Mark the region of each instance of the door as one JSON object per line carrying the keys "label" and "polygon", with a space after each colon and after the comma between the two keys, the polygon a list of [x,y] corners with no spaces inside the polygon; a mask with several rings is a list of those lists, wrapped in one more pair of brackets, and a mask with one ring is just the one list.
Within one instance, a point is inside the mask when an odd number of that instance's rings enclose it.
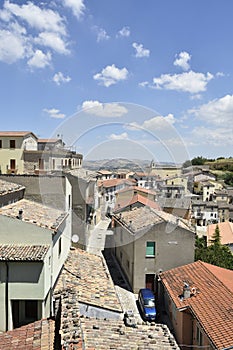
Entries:
{"label": "door", "polygon": [[152,290],[154,293],[155,289],[155,274],[146,274],[145,279],[145,284],[146,288],[148,288]]}
{"label": "door", "polygon": [[16,168],[16,160],[14,159],[10,159],[10,170],[15,170]]}

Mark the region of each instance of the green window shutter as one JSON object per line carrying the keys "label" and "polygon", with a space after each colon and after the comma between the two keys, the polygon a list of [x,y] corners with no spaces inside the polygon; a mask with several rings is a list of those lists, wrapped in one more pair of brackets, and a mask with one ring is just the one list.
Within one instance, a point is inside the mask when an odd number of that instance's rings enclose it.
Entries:
{"label": "green window shutter", "polygon": [[155,242],[147,242],[146,245],[146,256],[155,256]]}

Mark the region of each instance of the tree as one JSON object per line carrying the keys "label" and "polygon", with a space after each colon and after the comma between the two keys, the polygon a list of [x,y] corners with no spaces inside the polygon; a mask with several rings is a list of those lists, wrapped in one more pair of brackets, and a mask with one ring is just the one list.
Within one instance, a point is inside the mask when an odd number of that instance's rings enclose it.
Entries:
{"label": "tree", "polygon": [[195,261],[200,260],[217,266],[233,270],[233,255],[230,249],[226,246],[221,244],[221,237],[219,227],[220,226],[216,225],[215,231],[210,242],[211,243],[208,247],[205,237],[200,237],[202,238],[197,237],[196,239],[195,248]]}

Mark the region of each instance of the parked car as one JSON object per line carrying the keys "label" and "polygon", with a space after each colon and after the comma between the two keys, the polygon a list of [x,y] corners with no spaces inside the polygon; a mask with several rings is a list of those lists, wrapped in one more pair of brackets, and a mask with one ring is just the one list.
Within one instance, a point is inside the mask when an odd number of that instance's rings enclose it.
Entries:
{"label": "parked car", "polygon": [[156,319],[156,315],[155,298],[154,294],[151,289],[145,288],[144,288],[139,290],[138,299],[138,303],[142,316],[143,319],[147,321],[155,321]]}

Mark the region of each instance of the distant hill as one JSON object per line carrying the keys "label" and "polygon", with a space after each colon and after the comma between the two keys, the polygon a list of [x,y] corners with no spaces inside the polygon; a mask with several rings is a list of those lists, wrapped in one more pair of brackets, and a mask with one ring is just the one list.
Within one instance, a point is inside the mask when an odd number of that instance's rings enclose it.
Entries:
{"label": "distant hill", "polygon": [[[109,170],[120,170],[118,169],[125,170],[140,171],[144,171],[150,166],[151,162],[151,160],[132,159],[132,160],[121,158],[114,158],[114,159],[92,160],[83,160],[83,168],[85,168],[91,170],[104,170],[102,169]],[[175,165],[167,162],[162,162],[164,163],[159,163],[160,167],[162,165]]]}

